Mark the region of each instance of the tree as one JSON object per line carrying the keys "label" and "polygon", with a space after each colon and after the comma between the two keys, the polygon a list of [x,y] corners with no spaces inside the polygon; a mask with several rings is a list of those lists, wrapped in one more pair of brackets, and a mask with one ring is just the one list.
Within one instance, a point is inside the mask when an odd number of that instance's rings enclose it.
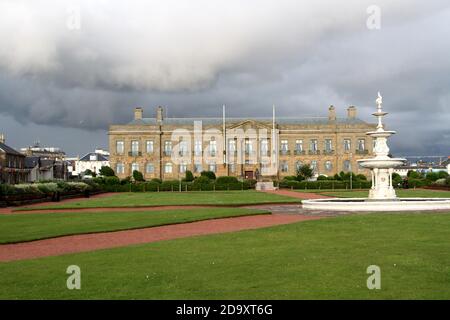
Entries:
{"label": "tree", "polygon": [[134,170],[133,173],[133,179],[138,182],[145,181],[143,176],[142,173],[136,170]]}
{"label": "tree", "polygon": [[215,180],[216,178],[216,176],[214,172],[210,171],[202,171],[201,174],[201,176],[205,176],[211,180]]}
{"label": "tree", "polygon": [[297,168],[296,172],[297,178],[300,181],[309,179],[313,177],[313,168],[306,164]]}
{"label": "tree", "polygon": [[102,166],[99,171],[100,175],[107,177],[115,176],[115,173],[113,169],[108,166]]}
{"label": "tree", "polygon": [[185,174],[185,180],[186,182],[190,182],[194,180],[194,177],[191,171],[189,170],[187,170]]}
{"label": "tree", "polygon": [[88,170],[85,170],[84,175],[88,175],[94,177],[96,177],[96,173],[90,170],[91,169],[86,169]]}
{"label": "tree", "polygon": [[408,178],[415,179],[421,179],[422,177],[423,176],[419,173],[415,171],[411,170],[409,172],[408,170],[407,176]]}

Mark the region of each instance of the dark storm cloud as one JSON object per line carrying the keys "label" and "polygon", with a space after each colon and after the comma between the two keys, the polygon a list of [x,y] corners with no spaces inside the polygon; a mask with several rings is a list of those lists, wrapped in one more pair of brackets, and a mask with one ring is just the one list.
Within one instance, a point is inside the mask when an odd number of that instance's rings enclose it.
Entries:
{"label": "dark storm cloud", "polygon": [[[39,131],[58,132],[58,142],[72,154],[87,151],[107,140],[104,131],[110,123],[126,122],[131,118],[133,106],[144,106],[146,115],[153,116],[155,105],[166,105],[169,116],[220,116],[222,104],[226,104],[228,114],[234,116],[270,116],[272,103],[276,105],[278,114],[284,116],[325,115],[329,104],[334,104],[342,117],[348,105],[358,105],[361,119],[370,120],[377,91],[383,92],[386,110],[391,113],[387,124],[400,132],[393,140],[393,151],[402,154],[425,153],[448,154],[450,150],[449,136],[450,66],[449,56],[450,10],[447,1],[348,1],[338,4],[334,1],[263,1],[242,3],[237,1],[196,1],[182,4],[178,1],[91,2],[87,1],[0,1],[0,123],[14,143],[23,144],[24,140],[17,135],[20,126]],[[381,8],[381,30],[371,30],[366,28],[366,8],[373,3]],[[81,12],[81,29],[71,31],[65,26],[73,8]],[[84,144],[74,143],[76,137],[86,137],[80,129],[89,131],[93,139],[84,139]],[[52,135],[40,134],[52,141]],[[15,131],[11,126],[12,122],[18,126]]]}

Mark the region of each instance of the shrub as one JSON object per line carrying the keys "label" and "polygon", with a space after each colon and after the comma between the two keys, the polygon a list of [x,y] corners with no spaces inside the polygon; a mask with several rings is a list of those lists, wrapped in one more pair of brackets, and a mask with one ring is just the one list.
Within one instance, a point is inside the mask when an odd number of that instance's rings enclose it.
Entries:
{"label": "shrub", "polygon": [[216,179],[216,184],[224,184],[237,183],[239,182],[237,178],[232,176],[221,176]]}
{"label": "shrub", "polygon": [[356,180],[365,181],[367,181],[367,177],[366,176],[362,174],[358,174],[357,176],[356,174]]}
{"label": "shrub", "polygon": [[193,183],[198,185],[199,184],[210,184],[211,182],[211,180],[206,176],[204,175],[200,175],[202,176],[196,178]]}
{"label": "shrub", "polygon": [[408,178],[413,179],[421,179],[422,177],[423,176],[419,173],[415,171],[410,170],[409,172],[408,170],[407,176]]}
{"label": "shrub", "polygon": [[58,184],[53,182],[49,182],[51,183],[40,183],[36,184],[37,188],[43,193],[49,195],[58,191],[60,191],[58,187]]}
{"label": "shrub", "polygon": [[145,181],[143,175],[140,171],[134,170],[132,176],[133,174],[133,179],[138,182],[140,182]]}
{"label": "shrub", "polygon": [[248,184],[249,189],[250,188],[254,188],[256,186],[257,180],[255,179],[245,179],[244,182],[244,184]]}
{"label": "shrub", "polygon": [[408,178],[408,187],[411,188],[418,188],[430,185],[432,183],[428,180],[418,179],[414,179],[410,178],[409,180]]}
{"label": "shrub", "polygon": [[201,174],[201,176],[204,176],[210,179],[211,180],[215,180],[216,178],[216,176],[214,172],[210,171],[202,171]]}
{"label": "shrub", "polygon": [[[104,184],[111,185],[116,185],[120,184],[120,179],[118,177],[114,176],[106,176],[104,179]],[[95,180],[94,182],[96,182]]]}
{"label": "shrub", "polygon": [[296,170],[297,180],[301,181],[302,180],[306,180],[311,178],[312,176],[313,178],[313,168],[310,166],[306,164],[301,166]]}
{"label": "shrub", "polygon": [[186,182],[190,182],[194,180],[194,178],[193,173],[189,170],[187,170],[185,174],[185,180]]}
{"label": "shrub", "polygon": [[162,180],[158,178],[154,178],[149,181],[159,184],[163,183],[162,182]]}
{"label": "shrub", "polygon": [[283,178],[283,180],[290,181],[296,181],[297,179],[297,177],[295,176],[287,176]]}
{"label": "shrub", "polygon": [[115,172],[114,171],[111,167],[107,166],[102,166],[99,171],[100,175],[101,175],[106,177],[115,176]]}
{"label": "shrub", "polygon": [[439,179],[434,182],[433,185],[441,186],[445,186],[446,184],[446,179],[444,178],[440,179]]}
{"label": "shrub", "polygon": [[120,183],[123,185],[129,184],[131,181],[131,177],[127,177],[123,179],[121,179]]}
{"label": "shrub", "polygon": [[441,179],[445,179],[450,176],[449,175],[447,172],[443,171],[439,171],[438,174],[438,178]]}
{"label": "shrub", "polygon": [[446,180],[446,185],[450,186],[450,177],[447,177]]}
{"label": "shrub", "polygon": [[426,174],[426,179],[433,182],[439,179],[439,177],[438,173],[432,172],[430,172]]}

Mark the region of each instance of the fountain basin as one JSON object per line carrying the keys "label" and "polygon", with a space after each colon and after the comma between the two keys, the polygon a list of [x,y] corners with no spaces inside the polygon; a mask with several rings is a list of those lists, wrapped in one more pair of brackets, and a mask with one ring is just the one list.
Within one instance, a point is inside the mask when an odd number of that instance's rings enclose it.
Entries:
{"label": "fountain basin", "polygon": [[381,169],[385,169],[394,168],[402,165],[405,163],[406,159],[398,158],[391,158],[381,159],[373,158],[371,159],[366,159],[358,160],[358,162],[362,167],[367,168],[373,169],[376,168]]}
{"label": "fountain basin", "polygon": [[375,212],[415,211],[444,210],[450,210],[450,198],[398,198],[390,200],[371,200],[367,198],[337,198],[333,199],[323,199],[305,200],[301,202],[304,209],[311,210],[343,211]]}

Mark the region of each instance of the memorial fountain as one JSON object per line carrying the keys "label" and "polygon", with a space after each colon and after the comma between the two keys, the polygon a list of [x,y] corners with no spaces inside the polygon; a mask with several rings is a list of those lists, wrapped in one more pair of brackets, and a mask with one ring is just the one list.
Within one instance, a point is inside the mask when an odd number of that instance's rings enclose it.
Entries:
{"label": "memorial fountain", "polygon": [[344,198],[307,200],[303,202],[303,209],[329,210],[338,211],[401,211],[450,209],[450,199],[440,198],[397,198],[395,190],[392,181],[392,176],[395,168],[404,164],[407,159],[399,158],[391,158],[389,155],[389,148],[386,140],[392,135],[396,133],[395,131],[385,131],[383,120],[388,113],[384,112],[382,106],[383,103],[381,94],[379,92],[376,100],[377,110],[373,115],[377,117],[378,123],[375,131],[367,132],[367,135],[372,137],[375,142],[374,150],[375,158],[357,160],[360,166],[371,170],[372,186],[369,192],[368,198]]}

